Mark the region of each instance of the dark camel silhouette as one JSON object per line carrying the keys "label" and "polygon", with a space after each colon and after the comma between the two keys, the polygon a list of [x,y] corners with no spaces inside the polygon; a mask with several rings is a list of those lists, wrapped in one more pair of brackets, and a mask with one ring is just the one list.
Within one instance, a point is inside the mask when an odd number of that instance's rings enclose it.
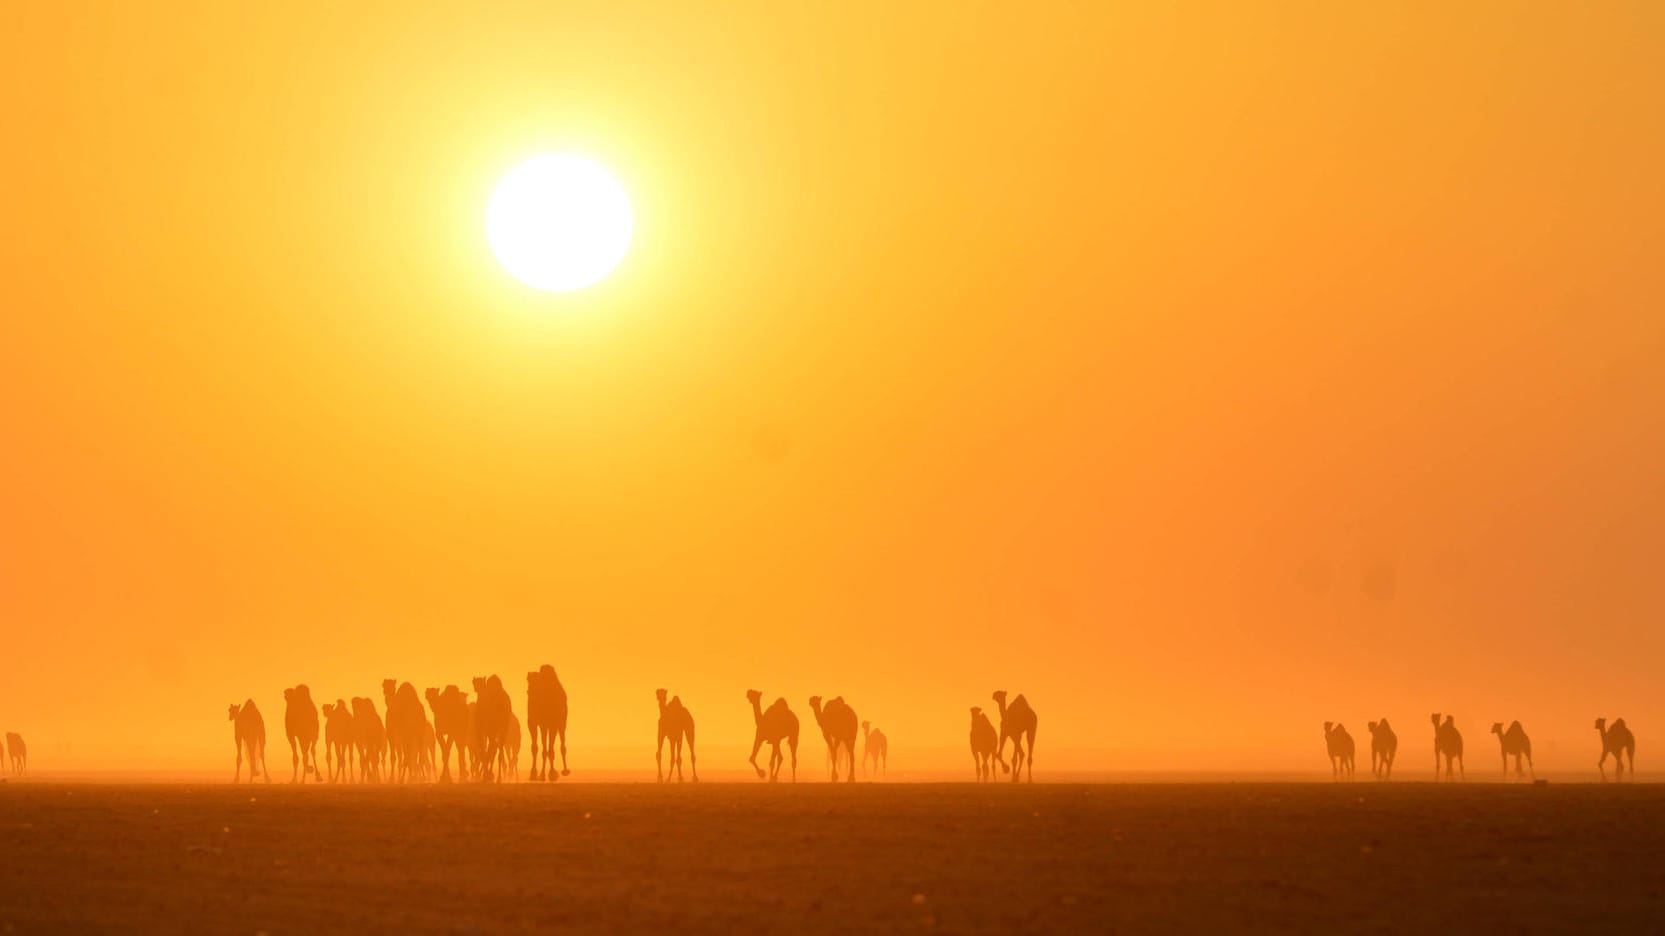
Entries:
{"label": "dark camel silhouette", "polygon": [[522,728],[521,722],[511,709],[508,714],[508,727],[503,746],[500,750],[498,768],[501,774],[506,774],[511,781],[519,782],[518,769],[521,746]]}
{"label": "dark camel silhouette", "polygon": [[420,776],[424,781],[432,781],[436,779],[437,734],[433,723],[429,721],[424,713],[422,724],[422,730]]}
{"label": "dark camel silhouette", "polygon": [[665,742],[669,740],[671,748],[671,770],[678,782],[682,782],[682,751],[685,741],[692,764],[693,779],[697,783],[697,758],[694,751],[695,723],[690,711],[684,707],[679,697],[670,697],[667,702],[667,689],[656,689],[656,698],[659,706],[658,735],[656,746],[656,765],[660,782],[666,781],[662,758]]}
{"label": "dark camel silhouette", "polygon": [[511,701],[498,676],[476,677],[473,681],[476,694],[475,705],[475,729],[479,736],[476,758],[481,767],[479,779],[490,782],[502,780],[503,769],[498,760],[506,755],[512,716]]}
{"label": "dark camel silhouette", "polygon": [[321,707],[324,718],[324,739],[326,750],[327,779],[332,783],[352,779],[351,754],[355,746],[353,736],[353,718],[345,700],[338,699],[334,704],[326,703]]}
{"label": "dark camel silhouette", "polygon": [[1328,756],[1332,766],[1332,776],[1334,780],[1350,779],[1354,776],[1355,754],[1355,741],[1342,725],[1327,721],[1323,724]]}
{"label": "dark camel silhouette", "polygon": [[318,711],[311,698],[309,688],[303,684],[284,690],[286,736],[292,752],[292,782],[304,783],[307,776],[319,777],[316,768],[316,746],[319,735]]}
{"label": "dark camel silhouette", "polygon": [[27,750],[25,742],[21,735],[15,732],[6,732],[6,743],[0,750],[9,750],[10,765],[13,773],[20,776],[27,774]]}
{"label": "dark camel silhouette", "polygon": [[[1037,717],[1024,696],[1020,693],[1008,707],[1006,690],[1000,690],[993,693],[993,698],[998,704],[1001,717],[996,753],[996,759],[1001,765],[1003,772],[1010,770],[1013,782],[1018,782],[1025,762],[1029,764],[1028,779],[1033,782],[1032,772],[1037,724]],[[1013,741],[1014,753],[1011,769],[1006,766],[1003,754],[1008,737]],[[1027,754],[1024,745],[1025,735],[1028,743]]]}
{"label": "dark camel silhouette", "polygon": [[559,739],[562,766],[561,775],[569,775],[571,771],[567,768],[566,739],[569,699],[553,667],[545,663],[538,671],[528,673],[527,725],[531,735],[531,780],[556,780],[553,763],[555,742]]}
{"label": "dark camel silhouette", "polygon": [[385,727],[372,699],[365,697],[354,697],[351,702],[352,707],[355,745],[357,749],[361,782],[373,782],[382,780],[388,754]]}
{"label": "dark camel silhouette", "polygon": [[233,782],[240,782],[241,768],[246,754],[250,769],[250,782],[257,776],[265,776],[266,782],[270,782],[269,773],[266,769],[264,754],[266,743],[266,732],[263,719],[253,700],[247,700],[240,706],[234,703],[229,706],[228,719],[234,723],[234,746],[236,754],[236,769]]}
{"label": "dark camel silhouette", "polygon": [[465,693],[454,685],[448,685],[443,692],[436,688],[427,688],[424,694],[434,717],[434,729],[439,746],[440,782],[452,782],[450,767],[451,753],[453,746],[457,749],[458,776],[466,780],[469,776],[466,749],[468,726],[468,701]]}
{"label": "dark camel silhouette", "polygon": [[1376,721],[1369,722],[1368,726],[1372,740],[1372,774],[1384,780],[1391,778],[1392,767],[1397,751],[1397,736],[1390,726],[1386,717]]}
{"label": "dark camel silhouette", "polygon": [[1503,776],[1506,782],[1509,777],[1508,761],[1510,756],[1515,757],[1515,777],[1522,777],[1526,775],[1522,770],[1522,760],[1523,756],[1533,779],[1535,779],[1535,770],[1532,765],[1531,741],[1518,720],[1510,723],[1506,731],[1502,722],[1495,722],[1490,730],[1500,739]]}
{"label": "dark camel silhouette", "polygon": [[994,727],[980,707],[971,707],[970,745],[978,782],[993,782],[997,735]]}
{"label": "dark camel silhouette", "polygon": [[883,776],[887,776],[887,766],[888,740],[882,731],[872,730],[869,721],[862,721],[861,726],[864,734],[862,763],[863,767],[863,774],[867,773],[869,760],[872,761],[874,769],[881,770]]}
{"label": "dark camel silhouette", "polygon": [[837,782],[841,751],[849,766],[848,782],[854,782],[855,766],[855,744],[859,721],[853,710],[838,697],[823,705],[820,696],[813,696],[808,699],[827,744],[833,782]]}
{"label": "dark camel silhouette", "polygon": [[[761,691],[747,690],[747,697],[753,707],[755,728],[754,744],[749,761],[760,779],[767,776],[770,782],[778,782],[778,773],[785,759],[780,752],[781,741],[786,741],[791,752],[791,777],[795,783],[796,758],[800,727],[798,719],[790,710],[784,698],[778,698],[766,712],[760,707]],[[772,748],[767,773],[756,765],[756,756],[766,741]]]}
{"label": "dark camel silhouette", "polygon": [[1443,755],[1445,762],[1444,776],[1448,781],[1453,779],[1453,761],[1459,778],[1466,779],[1463,762],[1463,740],[1461,734],[1455,725],[1453,716],[1446,716],[1443,722],[1439,713],[1433,713],[1431,719],[1435,732],[1435,781],[1440,780],[1440,759]]}
{"label": "dark camel silhouette", "polygon": [[398,684],[393,678],[382,681],[386,716],[386,730],[389,758],[389,779],[396,782],[407,782],[420,774],[426,717],[421,699],[411,683]]}
{"label": "dark camel silhouette", "polygon": [[1606,779],[1605,762],[1610,753],[1614,758],[1616,766],[1614,780],[1622,781],[1626,768],[1626,755],[1628,755],[1630,772],[1633,783],[1635,779],[1634,757],[1635,741],[1623,718],[1616,719],[1609,729],[1605,718],[1598,718],[1595,722],[1595,727],[1600,734],[1602,745],[1601,757],[1598,761],[1598,768],[1605,783]]}

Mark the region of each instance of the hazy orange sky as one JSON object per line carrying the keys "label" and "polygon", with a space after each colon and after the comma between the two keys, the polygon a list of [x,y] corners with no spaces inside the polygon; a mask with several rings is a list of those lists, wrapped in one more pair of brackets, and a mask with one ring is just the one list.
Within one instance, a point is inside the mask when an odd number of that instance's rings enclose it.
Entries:
{"label": "hazy orange sky", "polygon": [[[25,734],[36,766],[231,766],[226,703],[252,695],[265,710],[277,768],[283,686],[305,680],[320,700],[374,694],[386,675],[433,686],[499,671],[523,707],[524,671],[553,662],[571,694],[573,767],[593,767],[605,746],[651,745],[655,686],[681,694],[713,747],[750,741],[749,686],[792,700],[842,694],[891,736],[892,764],[959,763],[969,708],[997,688],[1026,693],[1039,713],[1038,765],[1047,767],[1323,769],[1321,720],[1394,719],[1408,766],[1425,768],[1429,711],[1456,712],[1477,771],[1496,764],[1490,722],[1522,718],[1546,762],[1593,766],[1595,715],[1626,716],[1643,744],[1665,720],[1658,668],[1665,659],[1665,312],[1665,5],[1650,3],[816,5],[537,3],[495,5],[21,5],[0,32],[5,310],[0,341],[0,728]],[[618,174],[636,208],[636,243],[612,278],[578,294],[535,293],[500,270],[484,239],[484,204],[503,171],[549,149],[582,152]]]}

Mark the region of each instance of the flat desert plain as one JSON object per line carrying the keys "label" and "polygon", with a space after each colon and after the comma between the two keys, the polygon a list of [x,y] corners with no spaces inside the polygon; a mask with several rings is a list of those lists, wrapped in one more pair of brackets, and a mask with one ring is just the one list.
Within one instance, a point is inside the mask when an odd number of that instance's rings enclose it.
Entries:
{"label": "flat desert plain", "polygon": [[590,784],[372,787],[49,784],[0,784],[0,930],[8,932],[454,932],[703,933],[1240,931],[1656,932],[1665,926],[1665,786],[1572,784],[1540,787],[1487,784],[948,784]]}

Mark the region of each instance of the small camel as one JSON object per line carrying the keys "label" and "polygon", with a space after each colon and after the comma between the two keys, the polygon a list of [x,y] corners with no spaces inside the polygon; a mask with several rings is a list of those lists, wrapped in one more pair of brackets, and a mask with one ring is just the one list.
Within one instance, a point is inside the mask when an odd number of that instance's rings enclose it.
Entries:
{"label": "small camel", "polygon": [[1332,767],[1332,776],[1333,780],[1353,779],[1355,766],[1355,741],[1342,725],[1326,721],[1323,725],[1327,751]]}
{"label": "small camel", "polygon": [[326,765],[329,783],[352,780],[351,763],[351,754],[354,748],[352,715],[344,700],[339,699],[334,703],[326,703],[321,708],[324,719],[324,739],[326,750]]}
{"label": "small camel", "polygon": [[823,706],[821,696],[811,696],[809,703],[821,728],[828,747],[832,781],[837,783],[841,751],[849,766],[848,782],[854,782],[855,768],[855,746],[858,724],[856,713],[838,696]]}
{"label": "small camel", "polygon": [[1372,773],[1380,779],[1385,780],[1390,779],[1392,767],[1397,751],[1397,736],[1390,726],[1388,721],[1385,717],[1377,721],[1368,722],[1368,726],[1372,740]]}
{"label": "small camel", "polygon": [[318,777],[316,766],[316,746],[319,735],[318,711],[311,698],[309,688],[303,684],[290,689],[285,689],[283,693],[286,704],[285,719],[286,735],[292,751],[292,783],[299,782],[304,783],[307,776]]}
{"label": "small camel", "polygon": [[6,744],[0,750],[9,749],[9,753],[11,769],[14,774],[21,776],[27,774],[27,750],[25,742],[21,735],[15,732],[6,732]]}
{"label": "small camel", "polygon": [[1617,718],[1609,729],[1605,718],[1597,718],[1594,725],[1600,734],[1602,745],[1601,757],[1598,761],[1598,769],[1601,773],[1602,781],[1606,782],[1605,762],[1610,753],[1613,757],[1616,765],[1614,781],[1622,781],[1626,768],[1626,755],[1628,755],[1631,778],[1635,780],[1634,754],[1635,748],[1635,739],[1623,718]]}
{"label": "small camel", "polygon": [[554,668],[545,663],[539,670],[527,673],[527,725],[531,740],[531,770],[529,780],[556,781],[556,775],[553,764],[555,744],[559,742],[562,765],[561,776],[571,775],[567,766],[566,739],[568,716],[568,698]]}
{"label": "small camel", "polygon": [[697,758],[694,751],[695,723],[690,711],[681,702],[679,697],[668,697],[667,689],[656,689],[656,698],[659,706],[658,739],[656,746],[656,767],[659,772],[659,782],[666,782],[666,775],[663,769],[662,758],[665,742],[669,740],[671,748],[671,771],[679,782],[683,782],[682,765],[682,750],[685,742],[689,753],[694,782],[698,782],[697,769]]}
{"label": "small camel", "polygon": [[881,776],[887,777],[888,740],[882,731],[871,729],[870,721],[863,721],[861,725],[863,732],[863,755],[862,759],[863,773],[867,774],[870,759],[874,769],[881,771]]}
{"label": "small camel", "polygon": [[1522,770],[1522,757],[1524,757],[1528,771],[1531,771],[1531,778],[1535,780],[1535,770],[1532,764],[1532,752],[1531,743],[1520,722],[1517,720],[1510,723],[1506,731],[1502,722],[1497,722],[1492,725],[1491,732],[1499,737],[1501,750],[1503,777],[1506,782],[1509,777],[1508,761],[1512,755],[1515,759],[1515,776],[1519,778],[1525,776]]}
{"label": "small camel", "polygon": [[240,706],[234,703],[230,705],[228,719],[234,723],[234,746],[236,754],[236,769],[233,783],[240,782],[242,766],[246,752],[250,769],[250,783],[257,776],[264,776],[268,784],[270,777],[265,765],[264,753],[266,742],[266,732],[263,719],[253,700],[247,700]]}
{"label": "small camel", "polygon": [[[1431,719],[1435,732],[1435,777],[1436,783],[1440,778],[1440,757],[1445,758],[1444,776],[1447,781],[1455,779],[1466,779],[1463,762],[1463,740],[1460,732],[1454,724],[1454,717],[1447,715],[1442,723],[1440,713],[1433,713]],[[1453,777],[1453,763],[1455,761],[1457,777]]]}
{"label": "small camel", "polygon": [[356,697],[351,700],[355,741],[360,769],[360,781],[365,782],[378,782],[384,779],[383,769],[388,763],[388,748],[385,726],[371,699],[367,697]]}
{"label": "small camel", "polygon": [[[1019,694],[1008,707],[1006,690],[1000,690],[993,693],[992,698],[998,703],[1001,720],[995,757],[1004,772],[1008,770],[1002,754],[1008,737],[1013,741],[1014,753],[1011,769],[1013,783],[1018,782],[1025,762],[1029,764],[1028,781],[1033,782],[1033,765],[1037,719],[1036,715],[1023,695]],[[1027,754],[1024,745],[1025,735],[1027,739]]]}
{"label": "small camel", "polygon": [[[755,728],[754,743],[750,757],[750,761],[760,779],[766,776],[771,783],[778,781],[778,774],[785,759],[781,753],[780,747],[783,740],[787,743],[791,756],[791,777],[795,783],[796,759],[800,730],[799,719],[790,710],[784,698],[778,698],[766,712],[761,707],[761,692],[754,689],[747,691],[747,697],[753,708]],[[756,765],[756,756],[764,743],[769,743],[772,749],[767,772]]]}
{"label": "small camel", "polygon": [[981,708],[975,706],[970,708],[971,717],[970,744],[978,782],[993,782],[997,735],[994,727]]}
{"label": "small camel", "polygon": [[448,685],[443,692],[437,688],[427,688],[424,694],[429,707],[433,714],[433,723],[439,747],[440,783],[453,782],[450,770],[451,752],[454,746],[457,752],[458,775],[464,779],[468,777],[466,746],[468,715],[468,702],[465,694],[456,685]]}

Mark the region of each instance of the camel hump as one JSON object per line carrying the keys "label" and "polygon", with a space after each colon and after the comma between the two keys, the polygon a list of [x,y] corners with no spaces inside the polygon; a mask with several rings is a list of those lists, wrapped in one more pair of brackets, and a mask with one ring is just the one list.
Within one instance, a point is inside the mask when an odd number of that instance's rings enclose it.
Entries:
{"label": "camel hump", "polygon": [[1622,729],[1626,727],[1625,719],[1621,718],[1618,718],[1613,721],[1612,726],[1615,729]]}

